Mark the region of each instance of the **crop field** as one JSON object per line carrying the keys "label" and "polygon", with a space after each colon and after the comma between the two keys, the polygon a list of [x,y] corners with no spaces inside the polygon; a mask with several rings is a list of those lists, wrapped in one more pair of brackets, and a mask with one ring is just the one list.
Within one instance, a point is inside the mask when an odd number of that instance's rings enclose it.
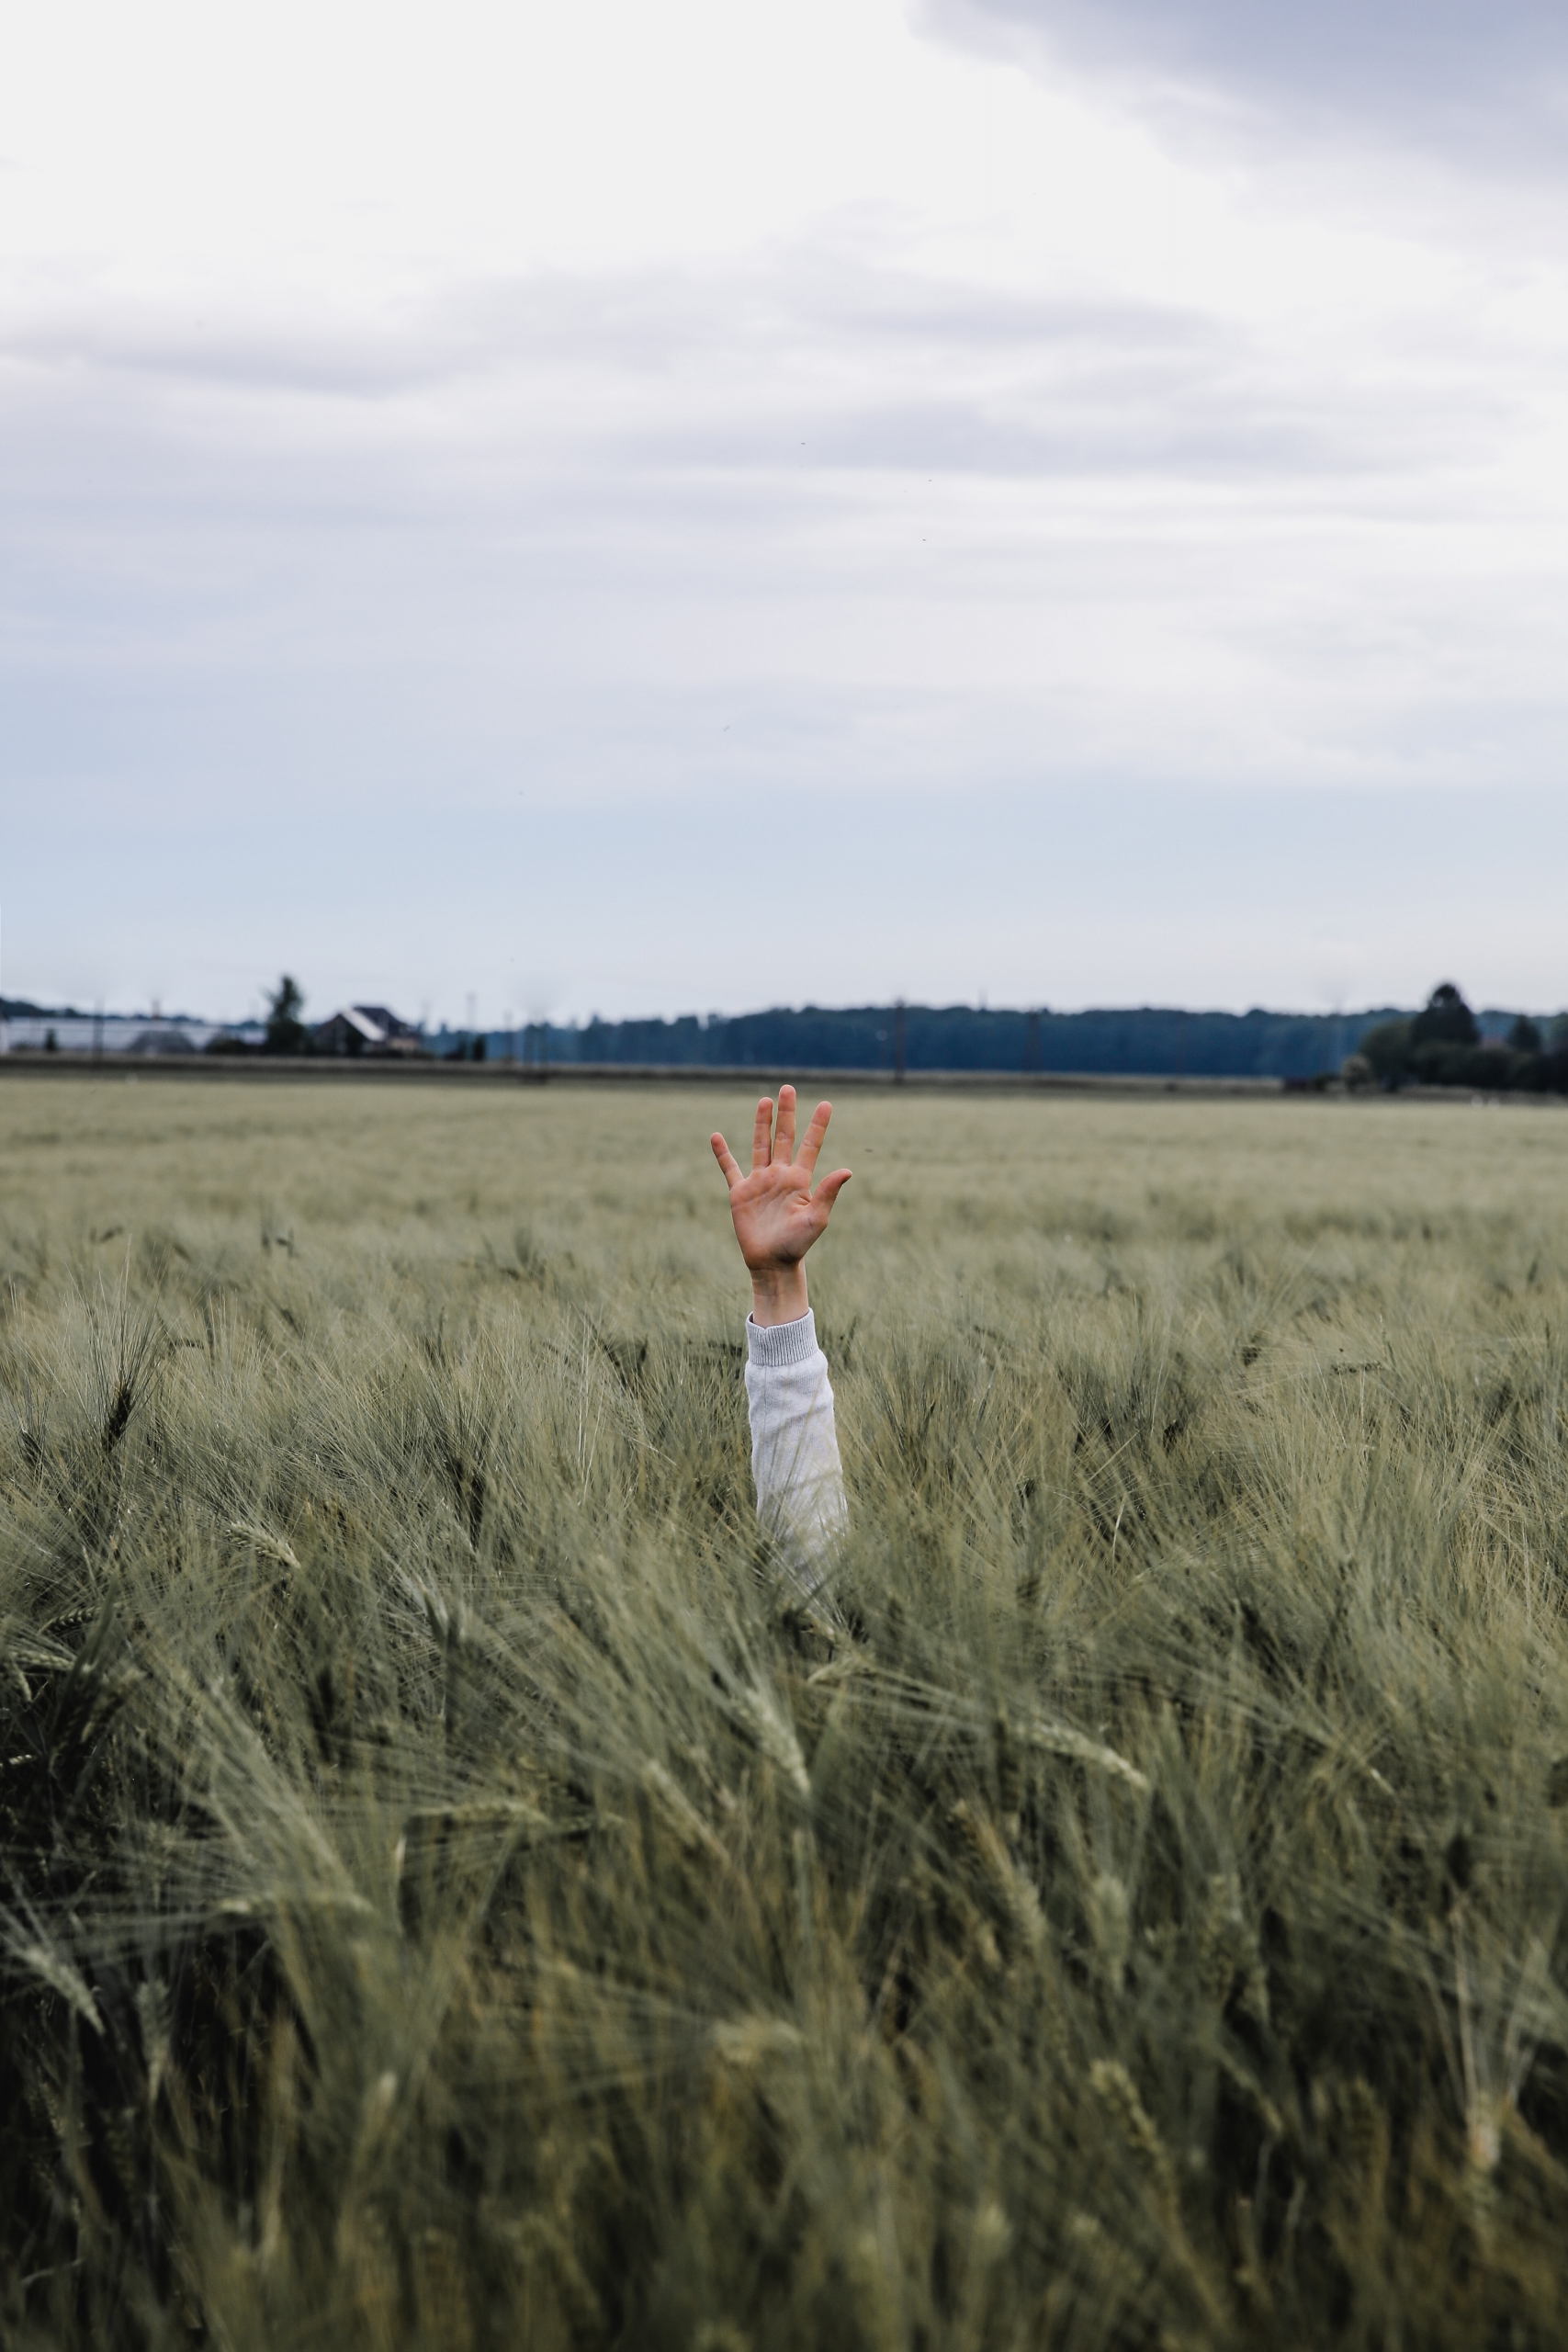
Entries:
{"label": "crop field", "polygon": [[116,1076],[0,1083],[0,2342],[23,2346],[494,2347],[728,2352],[969,2347],[1558,2346],[1568,2289],[1568,1112],[1372,1101],[1192,1103],[845,1094],[822,1162],[856,1170],[809,1269],[852,1498],[830,1620],[801,1613],[754,1520],[741,1374],[747,1293],[706,1133],[747,1136],[751,1102],[731,1092],[196,1085]]}

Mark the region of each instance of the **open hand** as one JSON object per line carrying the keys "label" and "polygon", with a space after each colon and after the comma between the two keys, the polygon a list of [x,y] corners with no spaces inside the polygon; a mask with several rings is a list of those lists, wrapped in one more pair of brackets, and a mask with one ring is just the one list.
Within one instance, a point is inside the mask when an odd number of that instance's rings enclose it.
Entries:
{"label": "open hand", "polygon": [[742,1256],[753,1278],[755,1318],[760,1325],[795,1319],[807,1310],[803,1257],[825,1228],[834,1202],[852,1173],[842,1169],[824,1177],[813,1194],[810,1183],[832,1110],[827,1102],[818,1103],[795,1155],[796,1090],[785,1084],[779,1091],[775,1129],[773,1099],[763,1096],[757,1106],[750,1175],[743,1176],[721,1133],[711,1136],[712,1148],[728,1185],[732,1216]]}

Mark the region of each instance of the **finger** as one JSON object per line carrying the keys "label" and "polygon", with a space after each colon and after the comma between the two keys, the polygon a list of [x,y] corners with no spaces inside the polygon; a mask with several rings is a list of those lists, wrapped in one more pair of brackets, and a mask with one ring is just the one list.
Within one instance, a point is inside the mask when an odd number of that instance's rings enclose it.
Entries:
{"label": "finger", "polygon": [[710,1144],[720,1169],[731,1191],[743,1181],[742,1172],[729,1149],[722,1134],[716,1132],[710,1136]]}
{"label": "finger", "polygon": [[769,1166],[772,1157],[772,1129],[773,1106],[771,1097],[762,1097],[758,1103],[754,1126],[752,1162],[752,1171],[755,1172]]}
{"label": "finger", "polygon": [[795,1087],[786,1084],[781,1088],[778,1099],[778,1116],[773,1149],[773,1159],[784,1166],[793,1164],[795,1155],[795,1113],[796,1097]]}
{"label": "finger", "polygon": [[852,1171],[840,1169],[823,1179],[813,1195],[814,1204],[821,1209],[825,1216],[829,1213],[841,1190],[851,1181]]}
{"label": "finger", "polygon": [[808,1173],[813,1170],[824,1138],[831,1114],[831,1103],[825,1102],[818,1103],[813,1114],[801,1147],[799,1156],[800,1162]]}

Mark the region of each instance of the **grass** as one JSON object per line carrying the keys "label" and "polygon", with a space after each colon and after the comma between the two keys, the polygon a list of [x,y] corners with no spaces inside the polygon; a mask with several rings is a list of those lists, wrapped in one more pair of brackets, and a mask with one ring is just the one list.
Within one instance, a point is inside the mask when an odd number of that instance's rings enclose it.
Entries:
{"label": "grass", "polygon": [[705,1132],[750,1107],[705,1091],[443,1096],[103,1080],[0,1090],[0,2338],[25,2346],[864,2347],[1557,2345],[1568,2268],[1567,1230],[1559,1112],[1335,1102],[1210,1105],[845,1098],[832,1148],[857,1170],[812,1279],[836,1386],[854,1527],[838,1577],[858,1638],[835,1640],[793,1612],[752,1516],[740,1376],[743,1297]]}

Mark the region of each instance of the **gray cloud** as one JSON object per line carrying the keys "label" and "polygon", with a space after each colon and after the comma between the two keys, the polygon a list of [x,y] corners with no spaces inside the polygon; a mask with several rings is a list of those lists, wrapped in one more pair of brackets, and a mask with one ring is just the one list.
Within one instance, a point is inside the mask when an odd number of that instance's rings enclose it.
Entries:
{"label": "gray cloud", "polygon": [[1201,116],[1210,130],[1268,137],[1284,128],[1331,140],[1407,145],[1509,174],[1562,169],[1568,130],[1568,14],[1557,0],[1320,0],[1312,7],[1279,5],[1279,0],[930,0],[925,20],[937,33],[988,46],[1011,45],[1063,66],[1109,75],[1171,112]]}

